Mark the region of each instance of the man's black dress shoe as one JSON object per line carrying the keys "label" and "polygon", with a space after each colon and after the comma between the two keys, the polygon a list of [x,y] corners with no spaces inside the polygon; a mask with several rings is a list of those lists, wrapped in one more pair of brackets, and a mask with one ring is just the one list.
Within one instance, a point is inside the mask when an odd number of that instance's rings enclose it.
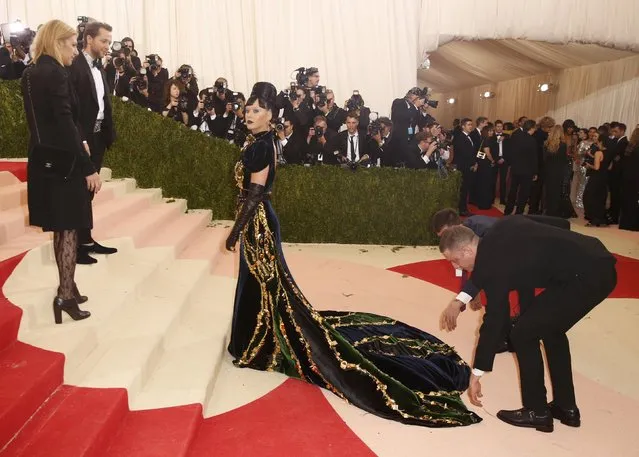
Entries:
{"label": "man's black dress shoe", "polygon": [[103,254],[107,254],[105,255],[117,253],[119,251],[115,248],[107,247],[103,246],[96,242],[92,243],[94,244],[87,246],[83,246],[87,249],[88,253]]}
{"label": "man's black dress shoe", "polygon": [[94,264],[98,262],[97,259],[94,258],[90,256],[86,247],[82,246],[77,250],[76,264],[86,265],[90,265]]}
{"label": "man's black dress shoe", "polygon": [[553,417],[549,409],[542,414],[538,414],[531,410],[526,408],[522,408],[518,410],[501,410],[497,413],[497,417],[501,420],[513,426],[534,428],[539,431],[544,432],[552,432],[554,428],[553,423]]}
{"label": "man's black dress shoe", "polygon": [[559,419],[562,424],[573,427],[580,427],[580,412],[578,408],[570,409],[563,408],[554,404],[554,402],[550,402],[548,406],[554,419]]}

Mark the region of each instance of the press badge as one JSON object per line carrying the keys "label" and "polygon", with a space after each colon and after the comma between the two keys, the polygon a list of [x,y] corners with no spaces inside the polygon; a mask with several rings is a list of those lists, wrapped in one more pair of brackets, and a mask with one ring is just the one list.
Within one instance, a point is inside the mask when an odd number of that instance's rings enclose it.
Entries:
{"label": "press badge", "polygon": [[463,270],[461,269],[455,269],[455,273],[456,277],[462,277],[463,273]]}
{"label": "press badge", "polygon": [[408,129],[408,133],[409,137],[411,134],[412,136],[414,131],[413,127],[409,127]]}

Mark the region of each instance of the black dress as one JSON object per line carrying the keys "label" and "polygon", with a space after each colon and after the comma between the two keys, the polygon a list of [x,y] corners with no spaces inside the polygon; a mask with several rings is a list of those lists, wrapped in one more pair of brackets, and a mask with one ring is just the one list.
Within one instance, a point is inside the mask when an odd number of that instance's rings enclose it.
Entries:
{"label": "black dress", "polygon": [[622,192],[621,209],[619,221],[619,228],[626,230],[639,231],[639,145],[622,156]]}
{"label": "black dress", "polygon": [[592,225],[607,225],[606,214],[606,203],[608,191],[608,168],[612,159],[612,155],[607,150],[603,152],[603,158],[600,164],[599,170],[589,169],[587,173],[588,178],[588,182],[584,191],[584,213],[586,220],[589,220]]}
{"label": "black dress", "polygon": [[568,161],[566,154],[566,144],[562,142],[556,152],[551,152],[544,146],[545,196],[544,194],[545,209],[545,214],[549,216],[562,217],[561,205],[563,184],[565,171]]}
{"label": "black dress", "polygon": [[[480,422],[481,418],[467,409],[459,397],[468,386],[470,369],[451,347],[429,334],[388,317],[363,313],[314,310],[297,286],[287,266],[282,250],[279,223],[270,201],[266,199],[259,204],[255,213],[242,230],[240,241],[240,262],[229,351],[235,358],[235,366],[279,372],[325,388],[358,407],[381,417],[406,423],[434,427],[462,426]],[[248,189],[250,174],[269,167],[265,191],[271,192],[275,175],[275,150],[273,132],[259,135],[244,151],[241,160],[236,166],[236,181],[240,189]]]}
{"label": "black dress", "polygon": [[[474,203],[479,209],[486,210],[491,208],[494,202],[494,175],[496,167],[489,159],[487,155],[482,159],[477,156],[477,162],[478,166],[476,174],[476,178],[474,188]],[[498,155],[498,146],[495,138],[487,138],[482,141],[480,148],[480,154],[486,148],[490,149],[491,155],[495,156],[496,151]]]}
{"label": "black dress", "polygon": [[[91,229],[93,225],[91,200],[85,177],[96,172],[82,145],[78,128],[78,103],[66,69],[50,56],[42,55],[36,64],[26,70],[22,80],[22,89],[25,110],[30,132],[27,171],[28,204],[30,224],[42,228],[46,231],[57,231],[83,229]],[[77,157],[72,172],[67,180],[36,166],[34,158],[34,145],[38,143],[38,132],[40,143],[69,151]],[[27,75],[31,86],[31,97],[29,93]],[[32,104],[35,115],[33,119]]]}

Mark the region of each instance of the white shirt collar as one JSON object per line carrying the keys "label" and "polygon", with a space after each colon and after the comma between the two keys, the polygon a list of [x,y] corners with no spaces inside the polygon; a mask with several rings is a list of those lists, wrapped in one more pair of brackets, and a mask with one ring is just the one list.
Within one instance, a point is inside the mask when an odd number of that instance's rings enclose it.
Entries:
{"label": "white shirt collar", "polygon": [[93,63],[95,59],[92,58],[90,54],[85,51],[83,51],[83,54],[90,68],[93,68]]}

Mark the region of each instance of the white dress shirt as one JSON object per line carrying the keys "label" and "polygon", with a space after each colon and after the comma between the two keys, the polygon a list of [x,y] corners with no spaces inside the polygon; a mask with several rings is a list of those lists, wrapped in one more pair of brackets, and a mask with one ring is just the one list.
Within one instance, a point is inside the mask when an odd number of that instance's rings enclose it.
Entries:
{"label": "white dress shirt", "polygon": [[100,69],[94,67],[93,62],[94,60],[88,53],[84,52],[83,53],[88,63],[94,80],[99,110],[96,120],[104,120],[104,111],[105,107],[104,102],[105,90],[104,83]]}
{"label": "white dress shirt", "polygon": [[347,159],[351,159],[352,155],[351,146],[351,138],[353,138],[353,142],[355,149],[355,161],[359,161],[360,159],[359,148],[359,135],[357,131],[356,133],[352,135],[348,132],[347,139]]}

